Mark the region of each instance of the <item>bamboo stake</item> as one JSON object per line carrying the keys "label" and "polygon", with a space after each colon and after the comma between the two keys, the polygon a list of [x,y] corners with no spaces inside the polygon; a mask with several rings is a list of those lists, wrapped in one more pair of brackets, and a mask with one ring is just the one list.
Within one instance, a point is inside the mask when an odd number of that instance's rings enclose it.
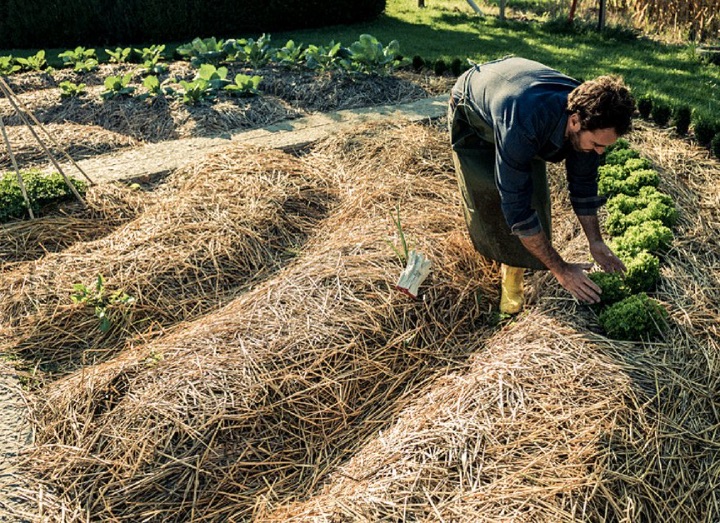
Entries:
{"label": "bamboo stake", "polygon": [[95,183],[74,160],[60,143],[54,139],[54,138],[34,115],[31,111],[28,110],[7,84],[1,76],[0,78],[0,85],[3,85],[5,89],[15,96],[17,103],[21,108],[43,132],[50,140],[85,178],[91,185],[95,185]]}
{"label": "bamboo stake", "polygon": [[34,215],[24,182],[17,163],[14,153],[13,153],[11,144],[7,135],[5,126],[2,118],[0,115],[0,130],[10,158],[18,179],[18,184],[20,188],[29,214],[31,219],[34,219]]}
{"label": "bamboo stake", "polygon": [[73,184],[64,172],[55,158],[36,132],[27,117],[18,106],[13,97],[13,93],[2,78],[0,78],[0,89],[6,97],[17,113],[29,129],[31,133],[58,171],[63,177],[66,183],[76,197],[82,204],[86,206],[86,203]]}

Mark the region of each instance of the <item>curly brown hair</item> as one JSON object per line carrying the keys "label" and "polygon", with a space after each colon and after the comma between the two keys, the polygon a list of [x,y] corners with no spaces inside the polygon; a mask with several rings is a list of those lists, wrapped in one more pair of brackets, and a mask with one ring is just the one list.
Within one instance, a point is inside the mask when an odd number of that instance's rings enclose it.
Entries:
{"label": "curly brown hair", "polygon": [[613,128],[619,137],[631,130],[632,117],[636,109],[635,100],[621,78],[614,76],[601,76],[592,80],[586,81],[574,89],[568,97],[567,110],[569,114],[577,113],[580,119],[581,129],[590,131],[601,129]]}

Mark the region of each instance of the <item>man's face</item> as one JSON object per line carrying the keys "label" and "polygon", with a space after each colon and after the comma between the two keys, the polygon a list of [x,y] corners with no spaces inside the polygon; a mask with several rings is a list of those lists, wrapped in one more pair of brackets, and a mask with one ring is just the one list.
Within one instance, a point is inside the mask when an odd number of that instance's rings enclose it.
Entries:
{"label": "man's face", "polygon": [[608,146],[613,144],[617,141],[618,136],[614,129],[609,128],[607,129],[599,129],[592,131],[582,130],[569,132],[568,138],[576,151],[583,152],[589,152],[594,151],[598,154],[603,154]]}
{"label": "man's face", "polygon": [[575,150],[581,152],[590,152],[594,151],[598,154],[603,154],[608,146],[614,144],[619,137],[613,128],[599,129],[591,131],[581,129],[578,116],[577,114],[573,114],[569,117],[566,132],[566,137],[570,142]]}

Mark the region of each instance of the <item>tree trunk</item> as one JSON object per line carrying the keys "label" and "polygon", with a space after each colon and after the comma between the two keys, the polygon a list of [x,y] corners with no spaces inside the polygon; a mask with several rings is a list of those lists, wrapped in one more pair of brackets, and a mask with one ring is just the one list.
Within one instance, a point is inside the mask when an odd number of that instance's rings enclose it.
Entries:
{"label": "tree trunk", "polygon": [[418,0],[418,7],[420,8],[424,8],[425,6],[425,0]]}
{"label": "tree trunk", "polygon": [[568,17],[568,22],[572,24],[574,20],[575,13],[577,6],[578,0],[572,0],[572,1]]}
{"label": "tree trunk", "polygon": [[606,21],[607,4],[607,0],[599,0],[599,6],[598,31],[603,31]]}
{"label": "tree trunk", "polygon": [[506,20],[505,19],[505,14],[506,0],[499,0],[499,10],[500,8],[499,15],[499,19],[502,21]]}

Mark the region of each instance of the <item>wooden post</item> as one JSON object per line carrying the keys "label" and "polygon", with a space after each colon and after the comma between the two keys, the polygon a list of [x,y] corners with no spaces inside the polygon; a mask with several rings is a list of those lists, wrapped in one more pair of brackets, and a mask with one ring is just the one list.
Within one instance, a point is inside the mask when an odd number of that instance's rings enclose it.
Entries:
{"label": "wooden post", "polygon": [[472,0],[467,0],[468,3],[472,8],[475,12],[476,14],[481,15],[483,14],[481,10],[476,3]]}
{"label": "wooden post", "polygon": [[607,0],[599,0],[599,9],[598,28],[599,33],[604,30],[606,20]]}

